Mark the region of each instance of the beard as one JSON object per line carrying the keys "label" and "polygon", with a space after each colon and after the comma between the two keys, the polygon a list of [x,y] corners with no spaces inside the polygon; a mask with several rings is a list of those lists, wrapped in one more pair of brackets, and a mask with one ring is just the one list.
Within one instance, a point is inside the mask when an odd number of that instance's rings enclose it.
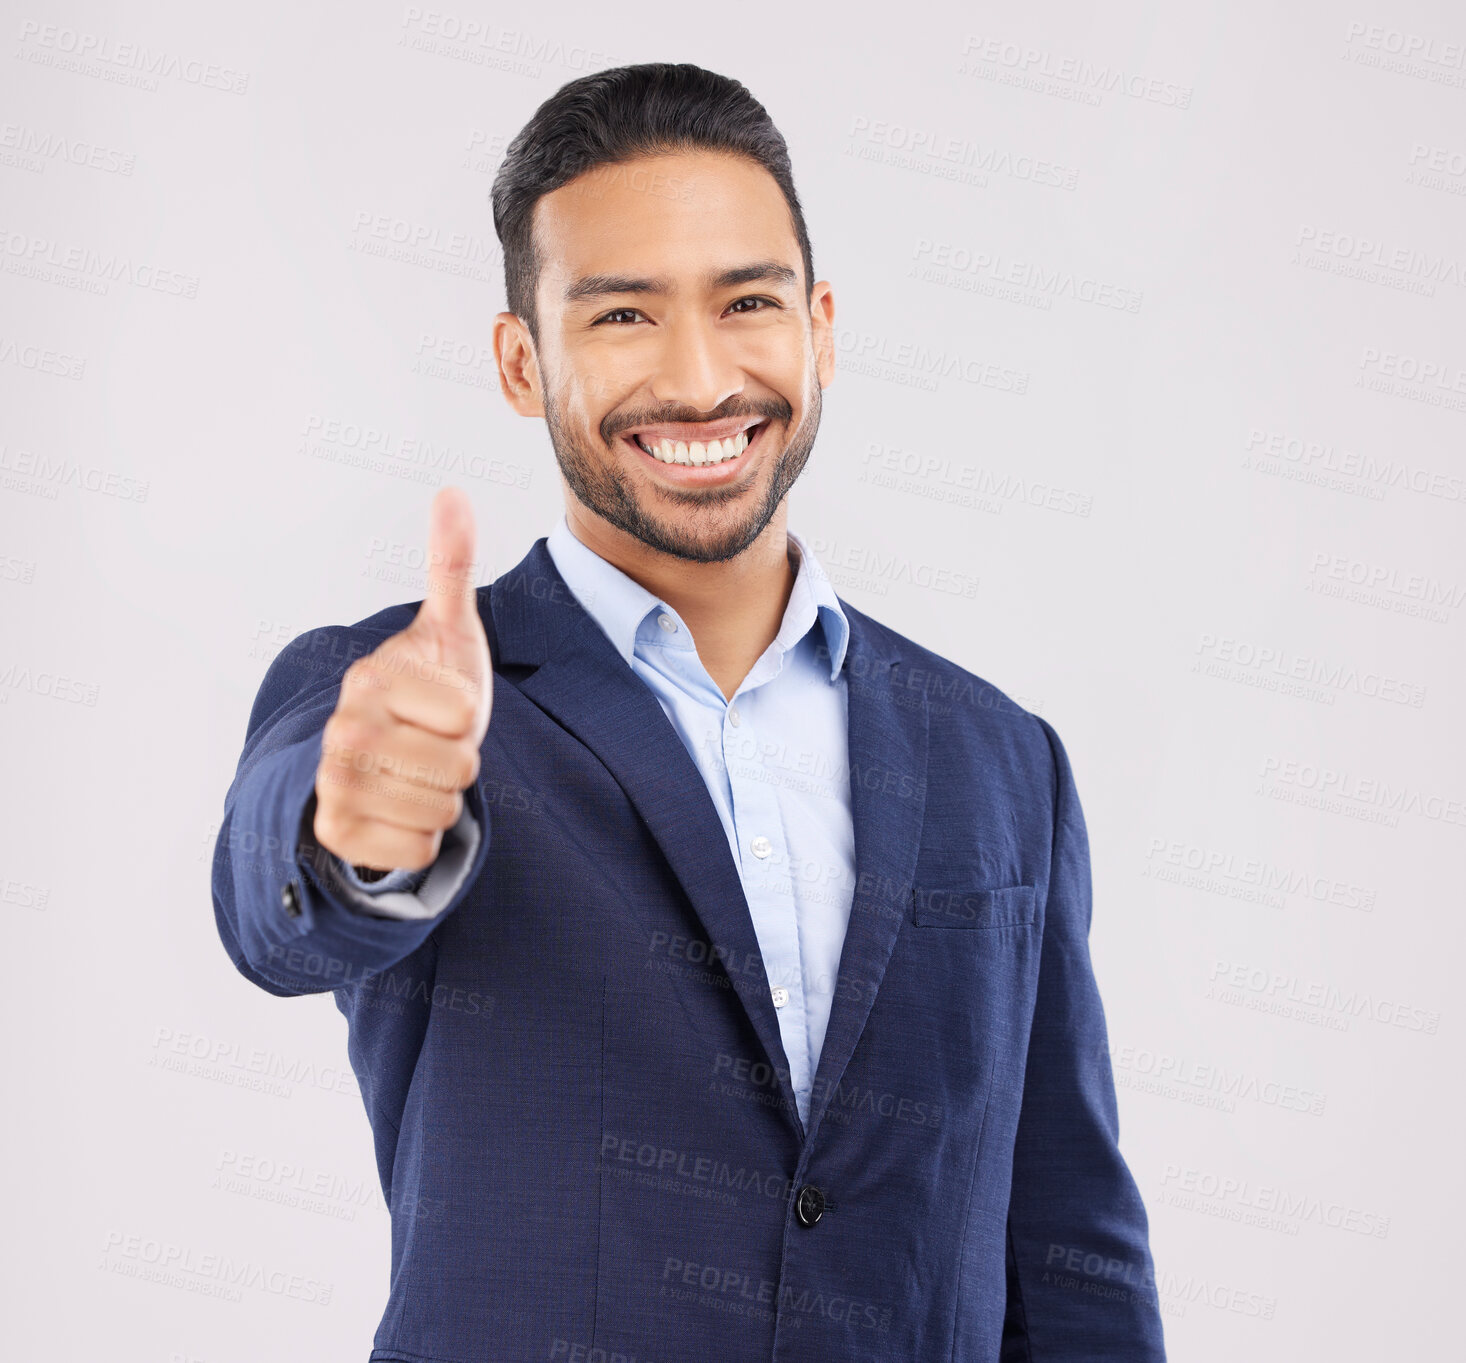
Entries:
{"label": "beard", "polygon": [[[585,507],[653,550],[687,561],[709,563],[727,561],[742,552],[763,532],[806,465],[819,427],[822,405],[821,387],[815,382],[809,407],[797,430],[786,432],[793,410],[782,398],[754,404],[741,403],[712,413],[634,414],[608,430],[609,417],[599,427],[602,449],[595,449],[565,422],[547,386],[544,395],[546,421],[556,460],[567,484]],[[781,423],[787,435],[775,460],[766,491],[745,511],[738,504],[749,496],[748,482],[707,489],[685,489],[657,486],[649,492],[647,505],[637,498],[636,481],[605,452],[618,437],[617,432],[660,421],[714,420],[739,415],[760,415]],[[762,462],[753,475],[761,476]]]}

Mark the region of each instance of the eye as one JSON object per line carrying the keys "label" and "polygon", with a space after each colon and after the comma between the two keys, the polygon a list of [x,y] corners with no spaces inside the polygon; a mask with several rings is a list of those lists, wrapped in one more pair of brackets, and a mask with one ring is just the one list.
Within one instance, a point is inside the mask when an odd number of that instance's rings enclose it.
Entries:
{"label": "eye", "polygon": [[[735,300],[727,310],[735,315],[745,315],[771,307],[780,308],[778,301],[764,296],[746,296]],[[598,326],[604,323],[611,323],[614,327],[629,324],[615,320],[624,317],[634,318],[643,316],[638,309],[623,307],[611,311],[595,319],[590,325]],[[739,306],[743,304],[765,305],[746,308]]]}
{"label": "eye", "polygon": [[[736,300],[730,306],[730,310],[737,309],[740,303],[760,303],[776,308],[780,306],[776,300],[761,296],[747,296]],[[739,310],[746,313],[765,309],[759,308],[752,308]]]}
{"label": "eye", "polygon": [[627,307],[623,307],[611,311],[596,319],[592,324],[593,326],[598,325],[622,315],[640,315],[638,310]]}

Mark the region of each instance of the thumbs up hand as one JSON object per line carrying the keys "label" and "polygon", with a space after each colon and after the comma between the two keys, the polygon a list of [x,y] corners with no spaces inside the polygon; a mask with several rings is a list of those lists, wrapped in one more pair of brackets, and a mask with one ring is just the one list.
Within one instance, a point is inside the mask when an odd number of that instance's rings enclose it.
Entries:
{"label": "thumbs up hand", "polygon": [[409,626],[345,669],[336,708],[325,725],[315,787],[317,802],[312,828],[318,844],[352,865],[379,870],[424,868],[436,860],[444,831],[455,824],[463,811],[463,789],[476,780],[492,702],[492,665],[473,580],[475,530],[471,503],[459,488],[440,489],[432,503],[427,594]]}

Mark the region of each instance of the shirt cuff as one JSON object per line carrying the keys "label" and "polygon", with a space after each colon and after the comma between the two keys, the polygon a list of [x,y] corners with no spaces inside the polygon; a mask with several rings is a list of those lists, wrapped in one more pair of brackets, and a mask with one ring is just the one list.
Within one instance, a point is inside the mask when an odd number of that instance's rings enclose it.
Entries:
{"label": "shirt cuff", "polygon": [[341,868],[352,887],[373,895],[382,892],[405,891],[414,894],[431,870],[431,866],[415,870],[396,868],[375,879],[367,880],[360,875],[357,868],[348,863],[341,862]]}
{"label": "shirt cuff", "polygon": [[428,867],[417,870],[395,869],[375,882],[364,881],[339,857],[321,848],[320,871],[331,887],[350,907],[369,916],[402,919],[425,919],[437,916],[460,889],[477,850],[482,831],[466,805],[455,825],[444,832],[437,859]]}

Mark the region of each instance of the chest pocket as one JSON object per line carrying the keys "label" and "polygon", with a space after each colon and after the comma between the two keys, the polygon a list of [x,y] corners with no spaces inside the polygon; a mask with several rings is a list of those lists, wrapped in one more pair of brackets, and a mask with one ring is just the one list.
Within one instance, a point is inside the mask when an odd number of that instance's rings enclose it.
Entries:
{"label": "chest pocket", "polygon": [[1026,925],[1034,921],[1036,909],[1035,886],[1028,884],[983,888],[965,886],[947,887],[939,884],[913,886],[913,913],[915,926],[975,930]]}

